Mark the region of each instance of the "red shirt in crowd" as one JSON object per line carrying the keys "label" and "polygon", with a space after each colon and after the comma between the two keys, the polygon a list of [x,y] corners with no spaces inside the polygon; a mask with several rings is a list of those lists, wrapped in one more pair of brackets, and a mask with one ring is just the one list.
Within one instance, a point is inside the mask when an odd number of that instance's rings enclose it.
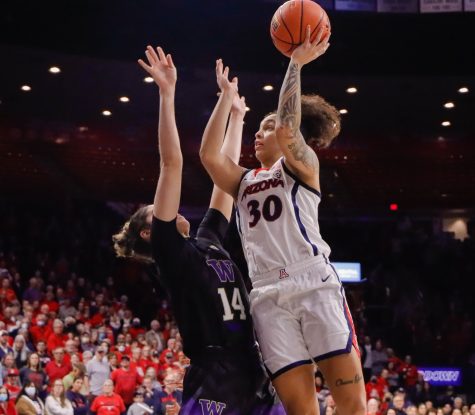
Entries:
{"label": "red shirt in crowd", "polygon": [[127,371],[122,368],[114,370],[111,375],[111,379],[113,380],[115,386],[114,390],[117,394],[121,396],[125,404],[128,405],[133,402],[134,393],[137,387],[140,383],[140,379],[136,371],[128,370]]}
{"label": "red shirt in crowd", "polygon": [[369,381],[365,386],[367,398],[368,400],[371,398],[375,398],[381,401],[383,399],[384,395],[384,390],[382,385],[377,383],[378,382],[373,382]]}
{"label": "red shirt in crowd", "polygon": [[8,384],[10,383],[5,383],[4,386],[8,391],[9,393],[9,400],[15,401],[21,390],[21,387],[19,386]]}
{"label": "red shirt in crowd", "polygon": [[123,400],[119,394],[113,393],[111,396],[101,395],[95,398],[89,410],[98,414],[96,415],[119,415],[126,411],[125,405]]}
{"label": "red shirt in crowd", "polygon": [[15,399],[11,399],[11,397],[5,404],[6,408],[4,408],[3,404],[0,404],[0,415],[17,415],[17,413],[15,403]]}
{"label": "red shirt in crowd", "polygon": [[65,343],[68,339],[68,336],[65,334],[59,334],[53,333],[48,337],[47,344],[47,348],[50,353],[55,349],[59,347],[64,347]]}
{"label": "red shirt in crowd", "polygon": [[7,289],[1,288],[0,289],[0,299],[5,299],[7,303],[17,302],[17,297],[15,293],[12,289],[8,288]]}
{"label": "red shirt in crowd", "polygon": [[403,363],[401,367],[401,371],[403,374],[405,385],[406,387],[410,387],[415,385],[417,383],[418,379],[418,371],[416,366],[412,364]]}
{"label": "red shirt in crowd", "polygon": [[33,325],[29,330],[30,335],[35,345],[40,341],[44,341],[46,343],[48,340],[51,334],[53,333],[50,326],[46,325],[47,326],[43,326]]}
{"label": "red shirt in crowd", "polygon": [[133,339],[136,339],[139,334],[145,334],[145,329],[140,327],[134,328],[136,327],[129,327],[129,328],[128,332],[131,334]]}
{"label": "red shirt in crowd", "polygon": [[50,382],[50,384],[53,384],[56,379],[61,379],[71,372],[72,370],[71,364],[63,361],[62,363],[58,365],[54,360],[52,360],[46,365],[45,369],[44,369],[49,378]]}
{"label": "red shirt in crowd", "polygon": [[50,311],[55,312],[57,313],[59,309],[59,303],[53,300],[49,301],[45,301],[40,305],[47,304],[48,306]]}

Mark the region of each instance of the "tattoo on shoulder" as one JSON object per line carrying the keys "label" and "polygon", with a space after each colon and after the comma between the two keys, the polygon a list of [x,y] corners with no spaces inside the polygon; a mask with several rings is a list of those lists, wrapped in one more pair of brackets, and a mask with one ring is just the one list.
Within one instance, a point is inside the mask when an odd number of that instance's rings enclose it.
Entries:
{"label": "tattoo on shoulder", "polygon": [[292,154],[295,160],[303,163],[307,167],[317,172],[319,163],[317,157],[315,153],[306,143],[302,136],[301,139],[295,141],[295,142],[288,145],[288,148]]}
{"label": "tattoo on shoulder", "polygon": [[361,375],[357,374],[351,379],[345,380],[341,378],[337,379],[335,383],[335,386],[343,386],[351,384],[356,384],[360,382],[363,379]]}

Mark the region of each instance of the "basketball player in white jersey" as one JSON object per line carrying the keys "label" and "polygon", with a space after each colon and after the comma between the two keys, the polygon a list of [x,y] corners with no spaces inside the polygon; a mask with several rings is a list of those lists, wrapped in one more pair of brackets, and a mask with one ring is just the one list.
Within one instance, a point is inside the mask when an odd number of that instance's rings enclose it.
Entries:
{"label": "basketball player in white jersey", "polygon": [[338,111],[319,96],[301,97],[300,78],[301,68],[324,53],[328,47],[328,38],[322,39],[322,30],[314,42],[310,42],[310,30],[308,26],[305,42],[293,52],[280,94],[277,113],[267,115],[262,121],[255,142],[256,155],[263,168],[249,171],[237,165],[220,152],[220,148],[233,98],[237,92],[237,78],[228,81],[229,68],[223,69],[222,60],[217,60],[216,71],[218,84],[223,91],[205,130],[200,151],[201,160],[216,185],[234,197],[237,215],[237,221],[253,287],[251,294],[251,311],[266,366],[288,415],[319,414],[315,390],[313,361],[317,363],[325,377],[335,401],[338,415],[365,415],[365,389],[357,342],[342,285],[334,268],[329,261],[330,248],[321,237],[318,224],[318,205],[320,201],[319,162],[317,156],[307,142],[313,140],[318,147],[327,147],[340,131],[340,120]]}

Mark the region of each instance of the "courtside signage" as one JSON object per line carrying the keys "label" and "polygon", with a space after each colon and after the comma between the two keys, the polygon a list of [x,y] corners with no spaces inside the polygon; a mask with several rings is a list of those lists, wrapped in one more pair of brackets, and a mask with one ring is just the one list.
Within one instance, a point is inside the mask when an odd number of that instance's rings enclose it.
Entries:
{"label": "courtside signage", "polygon": [[460,368],[435,368],[428,367],[424,368],[418,368],[418,372],[423,375],[425,381],[432,385],[437,386],[460,386],[462,378],[462,372]]}
{"label": "courtside signage", "polygon": [[332,262],[332,264],[335,268],[342,283],[343,282],[361,282],[362,279],[361,274],[361,263],[345,262]]}

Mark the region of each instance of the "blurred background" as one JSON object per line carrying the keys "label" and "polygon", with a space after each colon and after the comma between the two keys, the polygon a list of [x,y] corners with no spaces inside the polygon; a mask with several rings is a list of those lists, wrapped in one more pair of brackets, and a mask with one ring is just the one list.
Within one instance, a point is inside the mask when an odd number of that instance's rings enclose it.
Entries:
{"label": "blurred background", "polygon": [[[270,19],[281,2],[268,0],[117,0],[29,1],[3,2],[0,9],[0,278],[15,291],[19,304],[32,278],[41,286],[40,305],[50,286],[59,305],[65,296],[56,292],[72,284],[71,300],[77,310],[80,298],[85,298],[90,313],[99,312],[96,296],[106,297],[105,321],[109,322],[113,302],[125,293],[130,311],[145,325],[155,317],[165,293],[151,282],[149,268],[113,258],[111,236],[136,207],[152,201],[159,170],[157,143],[158,90],[137,64],[148,44],[159,45],[173,55],[178,71],[177,118],[185,159],[181,211],[196,225],[207,207],[212,184],[197,158],[201,135],[216,101],[215,58],[222,58],[236,76],[248,106],[241,163],[254,168],[253,139],[261,117],[277,107],[279,89],[289,61],[273,47],[269,34]],[[416,366],[427,371],[426,379],[407,376],[409,366],[401,366],[396,386],[411,392],[412,403],[422,403],[424,387],[431,390],[424,396],[442,406],[460,394],[467,405],[475,401],[474,307],[470,281],[475,277],[475,31],[475,8],[472,0],[339,0],[322,2],[332,24],[331,46],[325,55],[302,70],[302,91],[321,94],[342,112],[342,133],[330,149],[320,151],[322,196],[321,213],[322,234],[333,249],[332,260],[361,264],[361,282],[346,286],[360,341],[369,341],[364,353],[390,347],[403,362],[408,354]],[[2,321],[13,328],[25,318],[24,307],[11,317],[11,304],[2,297]],[[428,382],[440,368],[461,374],[454,382]],[[367,377],[379,376],[388,359],[380,364],[366,360]],[[78,279],[84,279],[89,288],[80,296],[77,289]],[[173,319],[166,314],[161,326],[173,326]],[[106,323],[90,330],[105,330]]]}

